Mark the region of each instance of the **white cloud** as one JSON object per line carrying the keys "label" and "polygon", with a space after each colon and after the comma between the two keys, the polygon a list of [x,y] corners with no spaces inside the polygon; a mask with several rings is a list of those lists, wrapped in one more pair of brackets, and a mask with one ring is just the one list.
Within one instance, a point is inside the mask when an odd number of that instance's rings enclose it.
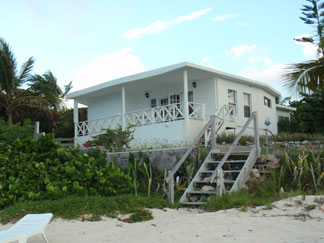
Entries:
{"label": "white cloud", "polygon": [[238,75],[258,81],[266,83],[279,90],[284,91],[282,87],[283,81],[282,75],[286,72],[287,65],[279,63],[274,62],[269,56],[269,48],[260,46],[254,45],[241,44],[232,48],[228,51],[227,49],[226,54],[234,59],[238,59],[241,63],[245,63],[245,65],[242,69],[237,72]]}
{"label": "white cloud", "polygon": [[243,44],[236,46],[235,46],[229,50],[225,51],[226,55],[232,57],[236,59],[241,58],[239,59],[244,59],[245,61],[250,63],[254,65],[266,65],[264,66],[272,65],[273,63],[272,59],[268,57],[269,48],[267,47],[261,47],[256,45],[252,45]]}
{"label": "white cloud", "polygon": [[131,54],[132,50],[128,48],[122,48],[122,49],[112,53],[103,56],[95,57],[91,60],[87,66],[81,68],[73,80],[73,91],[82,89],[114,79],[133,74],[145,71],[146,70],[139,57]]}
{"label": "white cloud", "polygon": [[209,61],[209,57],[207,56],[203,58],[202,57],[202,62],[205,63],[207,63]]}
{"label": "white cloud", "polygon": [[[302,51],[305,57],[305,58],[310,59],[315,59],[317,56],[317,49],[316,45],[315,45],[311,43],[305,42],[301,42],[295,41],[295,43],[303,47]],[[306,35],[301,35],[296,37],[296,39],[301,39],[303,37],[310,37],[310,35],[304,34]]]}
{"label": "white cloud", "polygon": [[208,8],[203,10],[197,11],[185,16],[179,17],[171,21],[167,21],[159,20],[155,21],[151,24],[146,27],[140,28],[136,28],[126,32],[124,32],[123,37],[128,40],[138,39],[147,34],[154,34],[159,33],[163,31],[169,27],[173,25],[182,23],[183,22],[192,20],[200,17],[208,13],[211,9],[212,8]]}
{"label": "white cloud", "polygon": [[271,65],[273,63],[272,59],[266,56],[260,55],[262,56],[251,56],[247,58],[247,61],[252,64],[258,64]]}
{"label": "white cloud", "polygon": [[143,34],[152,34],[161,32],[167,28],[167,24],[164,21],[158,20],[148,26],[143,28],[137,28],[124,33],[123,37],[129,40],[141,38]]}
{"label": "white cloud", "polygon": [[179,23],[186,21],[192,20],[200,17],[201,16],[205,15],[206,14],[210,11],[211,11],[211,8],[208,8],[203,10],[197,11],[188,15],[176,18],[176,19],[172,22],[176,24]]}
{"label": "white cloud", "polygon": [[242,44],[238,46],[236,46],[232,48],[228,51],[229,50],[226,50],[226,54],[230,56],[237,57],[235,58],[240,57],[248,53],[250,53],[256,49],[257,47],[256,45],[252,45]]}
{"label": "white cloud", "polygon": [[285,72],[285,70],[287,66],[285,64],[277,63],[275,64],[274,64],[262,67],[256,66],[247,66],[245,67],[237,73],[238,75],[258,81],[266,83],[277,89],[282,90],[282,76]]}
{"label": "white cloud", "polygon": [[226,15],[221,15],[214,18],[213,17],[213,21],[219,22],[221,21],[225,21],[229,19],[238,17],[238,15],[236,14],[224,14]]}

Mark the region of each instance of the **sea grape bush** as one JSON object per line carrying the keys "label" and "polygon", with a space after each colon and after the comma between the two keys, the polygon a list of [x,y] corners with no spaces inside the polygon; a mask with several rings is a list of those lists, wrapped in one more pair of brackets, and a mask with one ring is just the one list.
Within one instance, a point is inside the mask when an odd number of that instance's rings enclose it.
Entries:
{"label": "sea grape bush", "polygon": [[14,141],[18,138],[20,138],[33,137],[34,127],[29,120],[25,120],[23,124],[16,124],[9,126],[7,124],[4,120],[0,118],[0,142],[9,143],[15,142]]}
{"label": "sea grape bush", "polygon": [[97,136],[92,140],[88,140],[87,142],[82,145],[85,147],[89,147],[104,146],[109,152],[120,151],[124,151],[131,146],[129,146],[129,145],[133,138],[133,132],[134,134],[133,126],[131,126],[123,130],[121,126],[120,126],[116,129],[105,129],[105,133]]}
{"label": "sea grape bush", "polygon": [[55,199],[64,197],[68,195],[94,195],[109,196],[119,194],[128,193],[133,190],[131,177],[121,169],[107,164],[105,157],[101,156],[99,151],[91,151],[85,154],[81,154],[77,149],[62,147],[56,142],[55,143],[50,135],[40,137],[37,142],[30,138],[22,139],[18,139],[14,142],[10,144],[0,142],[0,208],[10,205],[16,202],[31,200],[50,199]]}

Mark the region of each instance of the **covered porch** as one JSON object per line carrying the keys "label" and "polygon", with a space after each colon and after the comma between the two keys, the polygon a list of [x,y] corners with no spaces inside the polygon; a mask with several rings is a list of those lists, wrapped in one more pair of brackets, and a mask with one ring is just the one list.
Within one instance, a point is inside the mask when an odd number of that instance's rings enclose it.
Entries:
{"label": "covered porch", "polygon": [[[170,140],[191,140],[204,125],[209,113],[214,113],[217,108],[216,82],[216,78],[214,74],[206,70],[202,70],[195,67],[189,67],[187,63],[180,64],[142,73],[111,81],[105,83],[72,93],[67,97],[74,99],[74,115],[75,141],[80,144],[94,136],[104,132],[105,129],[115,129],[119,127],[125,129],[130,126],[135,127],[134,137],[139,139],[152,137],[153,139],[160,138]],[[79,103],[88,106],[88,117],[87,121],[79,121],[78,112]]]}

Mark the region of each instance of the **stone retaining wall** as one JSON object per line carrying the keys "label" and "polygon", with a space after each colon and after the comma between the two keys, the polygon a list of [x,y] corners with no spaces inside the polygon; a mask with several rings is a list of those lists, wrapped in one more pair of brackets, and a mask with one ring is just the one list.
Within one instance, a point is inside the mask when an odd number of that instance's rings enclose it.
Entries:
{"label": "stone retaining wall", "polygon": [[269,145],[271,146],[289,148],[306,149],[310,149],[314,150],[319,149],[324,149],[324,141],[310,141],[304,140],[306,141],[291,141],[273,142]]}
{"label": "stone retaining wall", "polygon": [[[129,157],[130,153],[134,155],[138,160],[138,161],[142,158],[148,158],[154,168],[163,173],[165,169],[170,170],[183,155],[188,148],[174,148],[172,149],[164,149],[150,150],[138,152],[139,151],[131,152],[123,152],[107,153],[107,160],[109,164],[114,160],[117,166],[124,168],[128,166]],[[198,150],[194,149],[190,156],[197,158],[198,154]]]}

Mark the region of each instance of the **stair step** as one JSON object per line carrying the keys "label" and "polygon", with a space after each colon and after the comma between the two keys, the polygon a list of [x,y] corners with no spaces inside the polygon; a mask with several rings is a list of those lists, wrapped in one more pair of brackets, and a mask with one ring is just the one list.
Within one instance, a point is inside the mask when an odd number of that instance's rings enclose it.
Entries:
{"label": "stair step", "polygon": [[[224,162],[226,163],[243,163],[247,160],[228,160],[226,161]],[[207,164],[217,164],[221,162],[222,161],[206,161]]]}
{"label": "stair step", "polygon": [[218,192],[214,191],[189,191],[186,193],[191,194],[215,194]]}
{"label": "stair step", "polygon": [[[242,170],[223,170],[223,173],[238,173]],[[203,173],[206,174],[210,173],[210,174],[214,172],[214,170],[202,170],[200,171],[199,172],[199,173]]]}
{"label": "stair step", "polygon": [[199,202],[184,202],[181,204],[188,205],[194,205],[192,206],[197,205],[202,205],[207,203],[205,202],[201,202],[197,201]]}
{"label": "stair step", "polygon": [[[250,153],[252,151],[232,151],[230,155],[246,155]],[[224,155],[227,153],[225,152],[212,152],[213,155]]]}
{"label": "stair step", "polygon": [[[207,180],[195,180],[194,183],[209,183],[209,179]],[[236,181],[234,180],[226,180],[225,178],[224,183],[233,183]],[[213,184],[217,183],[216,182],[216,181],[212,183]]]}

